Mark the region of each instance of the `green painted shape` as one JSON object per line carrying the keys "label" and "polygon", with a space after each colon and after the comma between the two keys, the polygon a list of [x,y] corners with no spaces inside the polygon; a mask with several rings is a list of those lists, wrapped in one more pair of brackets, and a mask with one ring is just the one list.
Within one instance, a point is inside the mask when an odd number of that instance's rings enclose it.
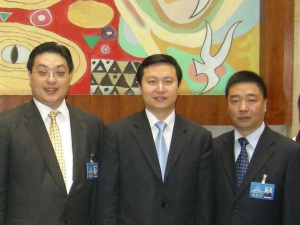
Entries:
{"label": "green painted shape", "polygon": [[1,21],[5,21],[12,13],[0,12],[0,18],[3,20]]}
{"label": "green painted shape", "polygon": [[95,46],[101,38],[100,36],[84,36],[84,38],[88,45],[92,48],[96,47]]}
{"label": "green painted shape", "polygon": [[134,45],[129,43],[126,39],[125,37],[124,24],[125,22],[123,18],[120,18],[118,33],[118,40],[121,47],[125,52],[133,56],[141,58],[146,58],[148,55],[143,46],[139,43],[134,44]]}

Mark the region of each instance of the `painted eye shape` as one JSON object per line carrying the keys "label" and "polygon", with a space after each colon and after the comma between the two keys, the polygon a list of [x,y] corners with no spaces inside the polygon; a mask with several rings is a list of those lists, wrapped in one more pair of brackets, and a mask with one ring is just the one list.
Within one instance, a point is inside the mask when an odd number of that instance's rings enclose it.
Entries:
{"label": "painted eye shape", "polygon": [[114,39],[116,36],[116,30],[111,26],[107,26],[103,28],[102,27],[101,34],[104,39]]}
{"label": "painted eye shape", "polygon": [[20,45],[8,45],[10,46],[6,46],[3,50],[1,56],[3,60],[4,61],[8,63],[15,64],[19,64],[27,62],[30,54],[30,50],[25,47]]}

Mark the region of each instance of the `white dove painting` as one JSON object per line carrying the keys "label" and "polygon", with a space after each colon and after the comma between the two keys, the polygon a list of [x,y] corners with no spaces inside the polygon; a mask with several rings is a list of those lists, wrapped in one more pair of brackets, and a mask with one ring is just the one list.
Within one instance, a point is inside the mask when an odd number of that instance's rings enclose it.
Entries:
{"label": "white dove painting", "polygon": [[177,59],[183,71],[183,80],[180,87],[180,94],[185,95],[223,95],[225,85],[230,76],[236,71],[241,70],[252,70],[258,72],[259,64],[259,0],[150,0],[146,1],[134,0],[114,0],[117,8],[121,15],[119,25],[119,43],[123,50],[136,57],[144,58],[151,54],[160,53],[171,55]]}

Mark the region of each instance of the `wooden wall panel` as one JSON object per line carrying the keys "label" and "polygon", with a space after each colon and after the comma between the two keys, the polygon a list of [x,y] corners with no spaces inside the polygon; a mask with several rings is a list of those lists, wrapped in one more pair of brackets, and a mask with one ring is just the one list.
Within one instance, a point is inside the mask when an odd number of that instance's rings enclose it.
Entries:
{"label": "wooden wall panel", "polygon": [[[293,47],[293,18],[294,0],[265,0],[260,1],[261,7],[261,20],[260,61],[260,74],[266,82],[268,90],[268,99],[266,119],[267,124],[278,125],[291,124],[292,96]],[[107,96],[97,95],[93,96],[85,95],[73,95],[67,97],[67,102],[71,105],[91,112],[103,118],[104,122],[107,123],[136,112],[143,108],[143,103],[140,96]],[[176,108],[177,112],[184,116],[201,124],[206,125],[229,125],[230,122],[227,116],[227,108],[224,96],[191,96],[183,95],[178,97]],[[30,100],[32,96],[0,96],[0,112],[4,112]]]}
{"label": "wooden wall panel", "polygon": [[260,74],[265,80],[268,90],[268,98],[266,120],[268,124],[283,124],[290,125],[292,121],[292,90],[293,68],[293,30],[294,8],[294,0],[281,1],[279,0],[266,0],[261,2],[261,17],[260,21],[261,26],[260,53]]}

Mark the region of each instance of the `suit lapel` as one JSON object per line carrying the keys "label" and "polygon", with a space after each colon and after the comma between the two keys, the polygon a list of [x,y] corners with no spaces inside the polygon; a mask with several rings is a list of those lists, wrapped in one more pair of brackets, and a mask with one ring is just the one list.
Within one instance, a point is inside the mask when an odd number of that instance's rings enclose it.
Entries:
{"label": "suit lapel", "polygon": [[168,157],[165,175],[165,178],[167,178],[170,173],[176,162],[183,150],[187,140],[186,134],[187,128],[186,124],[183,121],[182,117],[177,114],[175,116],[175,121],[173,131],[171,144]]}
{"label": "suit lapel", "polygon": [[44,124],[44,122],[36,106],[32,100],[27,106],[24,115],[26,119],[25,123],[41,153],[49,169],[52,174],[58,185],[64,193],[66,193],[66,189],[62,174],[56,158],[56,156],[51,143],[48,133]]}
{"label": "suit lapel", "polygon": [[230,183],[233,193],[237,192],[236,191],[235,171],[234,151],[234,133],[232,130],[223,140],[223,145],[221,149],[219,149],[220,153],[222,159],[226,174]]}
{"label": "suit lapel", "polygon": [[83,172],[81,172],[86,170],[85,166],[88,161],[90,156],[88,155],[86,151],[87,131],[87,127],[86,123],[83,122],[82,117],[75,109],[69,106],[68,107],[70,115],[71,132],[72,138],[73,162],[73,184],[70,190],[70,194],[74,192],[75,190],[74,188],[78,186],[78,181],[87,179],[82,177]]}
{"label": "suit lapel", "polygon": [[272,133],[270,129],[266,125],[266,127],[259,140],[252,157],[248,168],[246,173],[242,184],[238,192],[236,197],[249,187],[250,183],[254,180],[262,169],[269,159],[273,154],[275,150],[276,149],[269,147],[274,144],[275,140],[275,138]]}
{"label": "suit lapel", "polygon": [[153,138],[149,122],[144,109],[141,112],[137,113],[137,117],[134,123],[135,129],[134,135],[144,155],[157,177],[162,181],[160,167]]}

